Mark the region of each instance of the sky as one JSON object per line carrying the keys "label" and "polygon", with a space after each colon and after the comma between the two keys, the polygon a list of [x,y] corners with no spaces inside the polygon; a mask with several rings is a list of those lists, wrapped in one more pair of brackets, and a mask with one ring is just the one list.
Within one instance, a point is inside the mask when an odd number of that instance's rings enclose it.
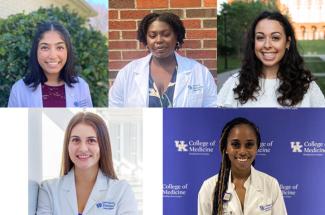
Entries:
{"label": "sky", "polygon": [[108,10],[108,0],[86,0],[86,2],[90,4],[94,3],[95,4],[99,4],[104,5]]}

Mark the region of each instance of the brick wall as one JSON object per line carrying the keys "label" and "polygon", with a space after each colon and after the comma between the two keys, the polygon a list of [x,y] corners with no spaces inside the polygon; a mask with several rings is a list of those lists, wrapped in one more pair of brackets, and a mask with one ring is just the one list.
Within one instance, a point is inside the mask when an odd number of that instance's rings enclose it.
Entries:
{"label": "brick wall", "polygon": [[111,84],[120,69],[128,63],[133,60],[147,55],[147,51],[144,46],[137,41],[137,36],[136,32],[140,21],[145,15],[151,12],[159,12],[168,11],[177,14],[183,20],[186,30],[186,39],[182,47],[179,52],[180,54],[196,60],[208,67],[214,76],[216,76],[216,39],[217,35],[216,20],[216,10],[217,0],[109,0],[109,75]]}

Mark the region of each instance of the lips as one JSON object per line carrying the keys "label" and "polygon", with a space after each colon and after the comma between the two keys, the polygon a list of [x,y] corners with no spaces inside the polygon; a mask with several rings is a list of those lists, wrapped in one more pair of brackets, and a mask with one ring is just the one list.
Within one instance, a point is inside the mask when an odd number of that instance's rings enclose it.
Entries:
{"label": "lips", "polygon": [[85,160],[91,157],[91,155],[85,154],[79,154],[81,155],[77,155],[76,157],[81,160]]}
{"label": "lips", "polygon": [[276,57],[276,53],[274,52],[262,52],[263,58],[265,60],[274,60]]}
{"label": "lips", "polygon": [[238,158],[236,159],[240,162],[245,162],[249,159],[247,158]]}

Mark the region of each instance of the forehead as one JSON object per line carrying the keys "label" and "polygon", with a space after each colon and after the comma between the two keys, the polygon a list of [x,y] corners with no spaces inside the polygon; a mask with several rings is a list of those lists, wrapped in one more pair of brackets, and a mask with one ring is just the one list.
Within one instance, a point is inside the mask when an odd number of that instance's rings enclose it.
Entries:
{"label": "forehead", "polygon": [[43,33],[40,39],[39,43],[45,42],[48,43],[56,43],[63,42],[65,43],[63,36],[58,32],[56,31],[47,31]]}
{"label": "forehead", "polygon": [[80,122],[82,123],[79,123],[74,126],[71,131],[71,135],[75,134],[79,134],[88,135],[90,134],[94,136],[98,136],[96,134],[96,130],[91,125],[84,122]]}
{"label": "forehead", "polygon": [[255,35],[256,33],[271,34],[277,32],[283,34],[285,33],[284,30],[283,26],[281,25],[279,21],[267,19],[261,19],[257,24],[255,30]]}
{"label": "forehead", "polygon": [[248,139],[257,139],[255,131],[253,129],[250,125],[246,124],[241,124],[234,126],[230,131],[228,137],[228,139],[235,139],[239,138]]}
{"label": "forehead", "polygon": [[167,23],[163,21],[157,20],[154,21],[150,24],[148,28],[148,32],[151,31],[157,31],[172,30],[172,27]]}

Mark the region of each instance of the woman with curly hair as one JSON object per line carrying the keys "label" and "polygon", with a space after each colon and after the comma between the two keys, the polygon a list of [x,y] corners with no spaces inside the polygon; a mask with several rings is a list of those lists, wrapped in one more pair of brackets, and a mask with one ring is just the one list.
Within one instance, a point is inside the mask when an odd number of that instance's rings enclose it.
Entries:
{"label": "woman with curly hair", "polygon": [[211,107],[216,106],[216,101],[217,89],[213,78],[209,70],[201,64],[191,59],[181,56],[176,52],[181,46],[185,37],[185,29],[181,20],[177,15],[170,13],[152,13],[145,16],[139,25],[138,32],[138,40],[147,48],[150,53],[146,57],[132,61],[119,71],[115,81],[109,92],[109,107]]}
{"label": "woman with curly hair", "polygon": [[254,123],[244,118],[235,118],[227,123],[222,130],[221,137],[219,143],[222,159],[218,175],[216,175],[204,181],[198,196],[198,215],[246,214],[253,215],[268,214],[285,215],[287,214],[285,205],[278,181],[271,176],[259,171],[254,168],[255,159],[257,151],[260,146],[261,140],[259,130]]}
{"label": "woman with curly hair", "polygon": [[227,107],[321,107],[325,106],[325,99],[313,76],[309,70],[305,68],[303,59],[297,49],[297,45],[293,29],[287,18],[278,12],[271,12],[265,11],[258,16],[253,23],[248,33],[242,66],[239,73],[232,75],[224,84],[218,95],[218,106]]}

